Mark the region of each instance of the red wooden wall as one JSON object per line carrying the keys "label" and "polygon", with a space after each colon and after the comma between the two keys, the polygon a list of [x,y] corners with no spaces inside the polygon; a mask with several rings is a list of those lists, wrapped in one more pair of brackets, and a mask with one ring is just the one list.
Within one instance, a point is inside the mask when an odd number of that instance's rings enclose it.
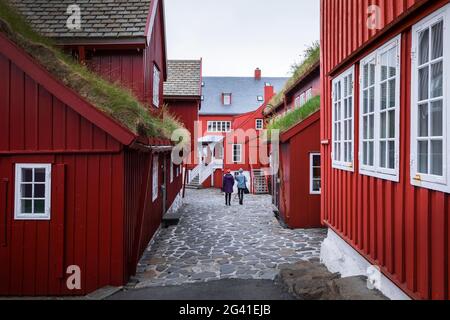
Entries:
{"label": "red wooden wall", "polygon": [[[322,146],[323,185],[322,196],[322,216],[325,223],[335,231],[366,258],[369,262],[380,266],[384,274],[388,277],[413,298],[424,299],[449,299],[450,269],[448,262],[450,243],[448,232],[450,227],[449,212],[450,198],[447,194],[414,187],[410,183],[410,138],[411,25],[450,1],[397,1],[321,0],[322,30],[322,82],[321,139],[330,142]],[[375,178],[359,175],[358,157],[355,156],[355,173],[351,173],[332,169],[331,154],[332,129],[331,124],[331,80],[341,72],[355,63],[356,67],[355,79],[359,79],[359,60],[376,48],[395,36],[402,32],[400,148],[400,184]],[[381,6],[383,30],[373,32],[364,27],[367,17],[367,9],[371,3]],[[354,154],[358,156],[359,109],[359,83],[355,80],[355,147]]]}
{"label": "red wooden wall", "polygon": [[310,195],[310,153],[320,153],[320,114],[317,112],[281,136],[280,159],[280,175],[281,179],[280,192],[280,212],[285,223],[291,228],[317,228],[322,227],[320,209],[320,195]]}

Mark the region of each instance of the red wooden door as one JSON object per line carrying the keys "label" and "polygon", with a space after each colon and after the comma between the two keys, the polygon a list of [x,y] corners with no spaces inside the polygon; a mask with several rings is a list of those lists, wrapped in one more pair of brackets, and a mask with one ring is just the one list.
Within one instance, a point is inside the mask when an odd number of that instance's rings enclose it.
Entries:
{"label": "red wooden door", "polygon": [[[3,158],[0,162],[0,286],[0,295],[34,296],[39,295],[57,295],[64,291],[64,179],[65,169],[60,165],[51,165],[51,216],[49,220],[15,219],[15,177],[16,165],[14,161]],[[33,159],[20,159],[20,163],[42,163],[42,161],[38,162]]]}

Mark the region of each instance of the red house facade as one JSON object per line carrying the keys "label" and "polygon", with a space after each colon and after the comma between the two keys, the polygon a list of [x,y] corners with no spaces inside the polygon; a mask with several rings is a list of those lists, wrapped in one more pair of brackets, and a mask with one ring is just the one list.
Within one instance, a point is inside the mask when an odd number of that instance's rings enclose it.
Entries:
{"label": "red house facade", "polygon": [[391,298],[438,299],[449,299],[449,196],[448,124],[450,112],[447,95],[450,91],[448,76],[450,53],[450,8],[449,1],[377,1],[374,5],[367,1],[337,1],[321,0],[322,48],[322,88],[321,127],[323,182],[322,197],[322,219],[331,230],[322,250],[322,259],[329,268],[344,275],[369,274],[375,285]]}
{"label": "red house facade", "polygon": [[[320,206],[321,191],[320,144],[320,112],[316,111],[294,124],[289,128],[281,130],[280,138],[279,155],[275,155],[272,148],[272,173],[275,173],[272,179],[271,190],[274,205],[276,206],[281,220],[288,228],[322,228]],[[276,121],[277,119],[300,109],[314,97],[320,95],[320,63],[318,61],[284,89],[281,99],[275,98],[269,102],[263,112],[266,122]]]}
{"label": "red house facade", "polygon": [[[181,191],[181,170],[171,166],[172,143],[165,139],[149,138],[104,112],[86,98],[89,88],[76,89],[65,84],[52,69],[48,69],[29,54],[2,29],[0,36],[0,69],[3,75],[0,81],[0,121],[1,125],[0,150],[0,239],[0,295],[30,296],[59,295],[84,295],[106,286],[120,286],[126,284],[130,276],[134,274],[139,259],[160,225],[162,217],[175,201]],[[118,69],[111,64],[113,60],[120,64],[130,62],[129,57],[111,58],[129,45],[124,42],[141,41],[140,36],[126,38],[118,36],[113,45],[108,43],[107,37],[93,38],[76,38],[79,55],[85,50],[84,43],[108,46],[110,64],[105,64],[117,73],[113,79],[120,79],[141,98],[142,102],[151,101],[148,113],[162,106],[162,82],[155,78],[165,75],[165,55],[162,16],[162,1],[149,1],[141,31],[143,36],[142,51],[153,58],[151,65],[144,59],[135,68],[136,82],[131,81],[125,65]],[[19,12],[45,10],[49,7],[37,2],[33,4],[23,1],[13,1]],[[80,276],[80,284],[72,288],[67,285],[67,280],[74,272]],[[155,71],[155,65],[161,66],[161,76]],[[145,74],[156,76],[145,82]],[[116,1],[117,10],[122,10],[121,3]],[[63,41],[76,41],[70,36]],[[103,76],[111,73],[104,69]]]}

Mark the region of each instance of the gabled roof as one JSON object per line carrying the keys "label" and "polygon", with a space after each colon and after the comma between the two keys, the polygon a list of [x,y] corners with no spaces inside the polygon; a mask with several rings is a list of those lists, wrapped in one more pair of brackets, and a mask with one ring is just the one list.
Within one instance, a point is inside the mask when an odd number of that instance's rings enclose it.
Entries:
{"label": "gabled roof", "polygon": [[201,74],[202,64],[202,60],[168,60],[168,76],[167,80],[164,84],[164,97],[195,97],[199,98],[201,95],[201,84],[202,78]]}
{"label": "gabled roof", "polygon": [[[124,38],[145,37],[146,25],[150,9],[151,0],[38,0],[7,0],[16,7],[19,11],[30,23],[35,30],[46,37],[55,38]],[[69,30],[66,25],[71,13],[67,13],[69,5],[79,5],[81,12],[81,30]]]}
{"label": "gabled roof", "polygon": [[[204,97],[202,104],[202,109],[199,115],[238,115],[257,110],[264,101],[258,101],[257,97],[261,95],[264,99],[264,89],[266,82],[274,86],[275,91],[279,91],[285,84],[288,78],[274,77],[268,77],[257,80],[253,77],[203,77],[203,81],[205,85],[202,89]],[[222,103],[222,93],[232,93],[232,105],[226,107]]]}

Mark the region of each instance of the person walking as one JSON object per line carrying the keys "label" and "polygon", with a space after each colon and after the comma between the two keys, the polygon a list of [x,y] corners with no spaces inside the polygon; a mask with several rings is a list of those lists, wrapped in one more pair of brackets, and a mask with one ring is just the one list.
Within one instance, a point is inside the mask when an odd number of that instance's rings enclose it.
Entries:
{"label": "person walking", "polygon": [[245,170],[241,169],[240,168],[239,173],[235,178],[238,184],[237,187],[238,185],[239,204],[242,205],[243,205],[244,199],[244,194],[248,193],[247,183],[247,179],[245,175],[243,174]]}
{"label": "person walking", "polygon": [[231,200],[235,182],[235,179],[231,173],[231,170],[228,170],[226,175],[224,176],[223,181],[223,186],[222,190],[225,194],[226,207],[227,206],[231,206]]}

